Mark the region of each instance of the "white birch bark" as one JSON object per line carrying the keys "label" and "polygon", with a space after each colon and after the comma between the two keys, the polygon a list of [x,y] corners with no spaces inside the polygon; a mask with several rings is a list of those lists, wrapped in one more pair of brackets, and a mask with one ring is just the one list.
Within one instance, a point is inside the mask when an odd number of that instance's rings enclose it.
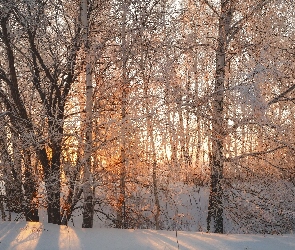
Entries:
{"label": "white birch bark", "polygon": [[216,64],[214,92],[212,103],[212,113],[211,152],[210,160],[211,172],[211,179],[208,211],[207,224],[207,230],[210,231],[212,224],[214,233],[223,233],[223,189],[222,185],[224,162],[224,148],[225,126],[223,104],[224,106],[224,92],[225,80],[227,39],[229,36],[229,31],[232,15],[232,2],[229,0],[221,0],[221,9],[219,17],[218,38],[218,47],[216,53]]}
{"label": "white birch bark", "polygon": [[81,20],[83,32],[83,42],[86,60],[85,72],[86,76],[86,111],[85,144],[85,149],[84,153],[85,159],[84,172],[83,195],[84,193],[83,217],[83,221],[82,228],[93,228],[93,193],[91,169],[92,138],[92,111],[93,101],[92,97],[93,93],[92,78],[92,74],[91,55],[89,37],[89,31],[88,8],[88,0],[81,0]]}

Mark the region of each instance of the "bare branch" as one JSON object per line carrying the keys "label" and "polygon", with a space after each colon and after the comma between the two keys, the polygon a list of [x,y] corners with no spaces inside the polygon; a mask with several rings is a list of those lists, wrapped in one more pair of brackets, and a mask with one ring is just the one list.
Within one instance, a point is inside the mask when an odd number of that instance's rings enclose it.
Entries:
{"label": "bare branch", "polygon": [[217,10],[213,7],[211,3],[210,4],[208,0],[203,0],[212,11],[219,17],[220,16]]}
{"label": "bare branch", "polygon": [[292,85],[292,86],[287,89],[287,90],[275,97],[270,101],[269,101],[267,105],[269,106],[282,100],[283,97],[295,89],[295,84]]}
{"label": "bare branch", "polygon": [[256,11],[260,9],[270,2],[272,0],[263,0],[260,2],[255,6],[253,8],[250,12],[251,13],[246,14],[244,17],[237,21],[231,26],[230,31],[232,32],[228,39],[227,40],[227,44],[229,43],[240,30],[242,28],[242,24],[251,18],[256,12]]}
{"label": "bare branch", "polygon": [[276,148],[265,151],[254,152],[250,153],[243,154],[239,156],[237,156],[233,158],[226,158],[225,161],[227,162],[231,162],[244,158],[251,156],[254,157],[267,154],[272,153],[280,149],[286,148],[288,146],[284,145],[282,146],[276,147]]}

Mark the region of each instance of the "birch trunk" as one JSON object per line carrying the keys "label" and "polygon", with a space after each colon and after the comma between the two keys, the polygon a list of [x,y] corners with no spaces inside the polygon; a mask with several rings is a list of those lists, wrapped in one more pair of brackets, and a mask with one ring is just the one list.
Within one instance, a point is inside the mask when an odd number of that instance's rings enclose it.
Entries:
{"label": "birch trunk", "polygon": [[214,93],[212,103],[212,122],[211,143],[212,149],[210,159],[211,174],[210,179],[210,188],[209,203],[207,221],[207,229],[209,232],[213,224],[213,232],[218,233],[223,233],[223,187],[222,187],[224,163],[224,150],[225,124],[223,108],[224,100],[225,73],[226,67],[226,53],[227,39],[229,35],[229,30],[232,14],[232,4],[230,0],[221,0],[221,10],[219,19],[218,36],[218,47],[216,53],[216,67]]}
{"label": "birch trunk", "polygon": [[92,111],[93,101],[92,97],[93,93],[92,78],[92,68],[90,54],[89,33],[88,10],[88,0],[81,0],[81,19],[83,31],[83,39],[84,47],[86,55],[86,112],[85,144],[85,162],[84,171],[83,192],[84,196],[83,213],[83,219],[82,228],[93,228],[93,216],[94,212],[93,199],[93,188],[91,182],[91,162],[92,140]]}

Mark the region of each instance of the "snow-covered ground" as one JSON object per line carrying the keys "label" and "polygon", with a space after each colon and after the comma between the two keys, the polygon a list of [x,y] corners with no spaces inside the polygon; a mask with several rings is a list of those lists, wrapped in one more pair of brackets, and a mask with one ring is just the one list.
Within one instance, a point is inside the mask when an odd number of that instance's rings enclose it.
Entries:
{"label": "snow-covered ground", "polygon": [[[295,205],[294,200],[294,185],[276,182],[274,183],[268,182],[269,189],[266,185],[259,187],[260,182],[252,184],[236,182],[232,184],[231,196],[227,197],[225,204],[225,231],[229,233],[222,235],[205,233],[209,190],[205,187],[197,187],[176,183],[162,188],[159,194],[161,205],[161,228],[167,230],[151,230],[145,228],[154,228],[152,209],[153,204],[152,195],[147,189],[139,190],[132,197],[141,197],[138,201],[134,198],[129,201],[140,216],[132,221],[135,229],[122,230],[111,228],[115,226],[100,212],[95,212],[93,229],[82,229],[82,212],[80,208],[74,211],[73,217],[69,222],[69,227],[47,224],[47,214],[44,208],[39,208],[40,223],[26,223],[22,214],[11,213],[12,222],[0,221],[0,250],[14,249],[19,250],[52,250],[63,249],[72,250],[93,249],[98,250],[111,249],[125,250],[172,249],[192,249],[197,250],[201,249],[248,250],[274,250],[295,249],[294,218]],[[107,202],[101,202],[97,209],[103,211],[111,216],[115,216],[115,213]],[[96,194],[102,201],[107,200],[103,192]],[[257,234],[262,232],[269,232],[275,235]],[[286,233],[282,235],[276,235],[277,232]],[[9,211],[5,210],[7,217]],[[249,234],[236,234],[244,232]]]}
{"label": "snow-covered ground", "polygon": [[200,249],[211,250],[221,249],[228,250],[274,250],[295,249],[295,235],[257,235],[235,234],[223,235],[194,232],[177,231],[177,238],[175,231],[134,230],[106,229],[101,228],[85,229],[69,226],[60,226],[44,223],[8,222],[0,222],[0,250],[14,249],[21,250],[54,250],[58,249],[77,250],[93,250],[102,250],[106,249],[113,250],[125,250],[172,249],[179,249],[183,250],[187,249],[200,250]]}

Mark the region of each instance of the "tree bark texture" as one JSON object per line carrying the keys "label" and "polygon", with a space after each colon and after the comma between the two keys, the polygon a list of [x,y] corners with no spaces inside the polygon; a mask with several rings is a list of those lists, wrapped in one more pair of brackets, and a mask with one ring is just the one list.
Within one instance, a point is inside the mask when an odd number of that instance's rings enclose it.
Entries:
{"label": "tree bark texture", "polygon": [[223,188],[222,183],[223,179],[224,159],[224,146],[225,128],[226,124],[224,118],[223,106],[224,102],[226,59],[227,40],[230,30],[230,25],[232,14],[232,4],[230,0],[221,0],[221,10],[219,19],[218,36],[218,45],[216,53],[216,64],[215,83],[212,104],[212,120],[211,147],[210,164],[211,170],[209,203],[207,221],[207,230],[210,231],[213,223],[213,227],[212,231],[216,233],[224,233],[223,222]]}
{"label": "tree bark texture", "polygon": [[83,213],[83,219],[82,228],[93,228],[93,216],[94,212],[93,195],[93,188],[91,184],[91,168],[92,138],[92,113],[93,101],[92,97],[93,93],[92,78],[92,70],[90,50],[89,32],[88,11],[88,0],[81,0],[81,20],[83,31],[83,38],[84,48],[86,59],[86,65],[85,69],[86,77],[86,117],[85,140],[85,162],[84,171],[83,192],[84,196]]}

